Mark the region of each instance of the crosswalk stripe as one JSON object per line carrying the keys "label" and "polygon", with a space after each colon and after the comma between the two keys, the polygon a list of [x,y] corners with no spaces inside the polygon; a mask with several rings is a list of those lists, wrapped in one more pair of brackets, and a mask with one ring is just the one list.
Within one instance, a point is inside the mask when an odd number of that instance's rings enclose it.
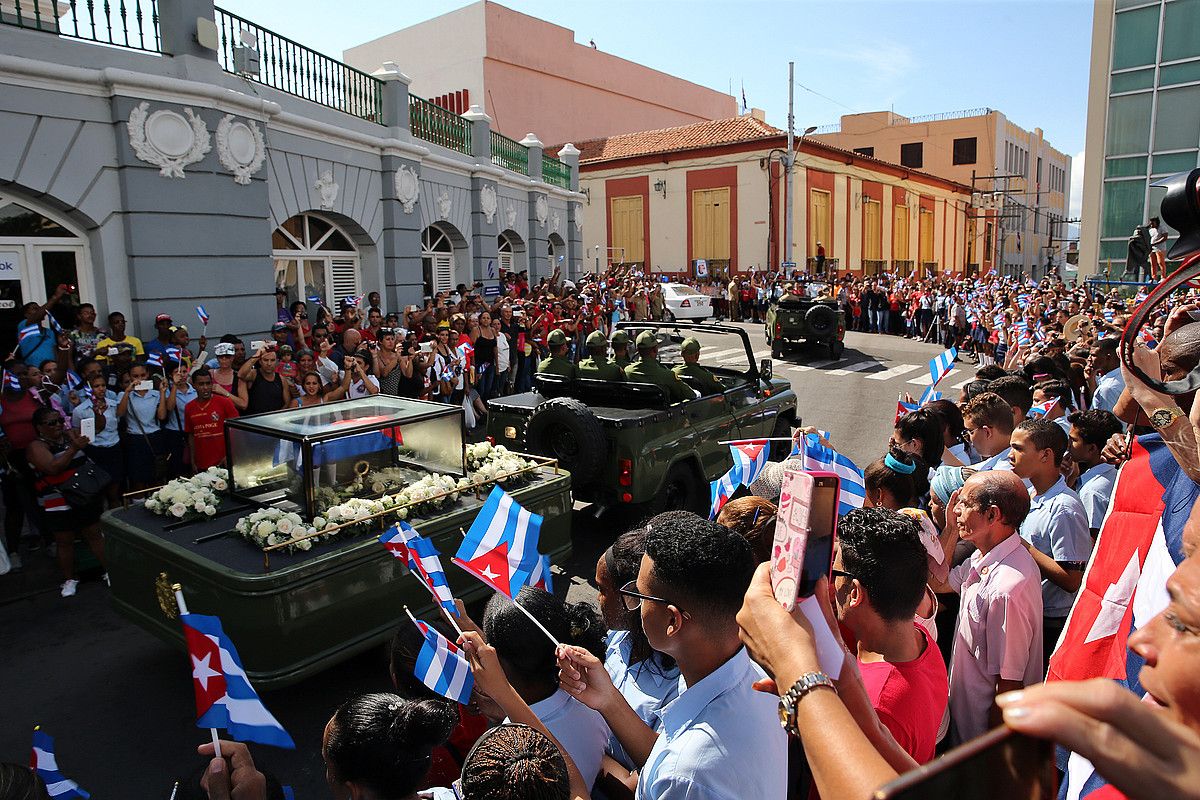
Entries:
{"label": "crosswalk stripe", "polygon": [[923,386],[929,386],[932,381],[932,377],[928,373],[917,378],[908,381],[909,384]]}
{"label": "crosswalk stripe", "polygon": [[874,366],[878,365],[879,362],[871,360],[857,362],[846,367],[825,371],[824,375],[835,376],[844,376],[855,372],[859,372]]}
{"label": "crosswalk stripe", "polygon": [[955,389],[960,389],[975,380],[975,376],[971,376],[949,387]]}
{"label": "crosswalk stripe", "polygon": [[744,348],[732,348],[715,352],[710,354],[704,354],[706,359],[716,359],[735,354],[744,354]]}
{"label": "crosswalk stripe", "polygon": [[846,359],[827,359],[811,362],[809,365],[814,368],[820,369],[838,363]]}
{"label": "crosswalk stripe", "polygon": [[902,376],[924,367],[921,365],[901,364],[879,373],[875,373],[865,376],[869,379],[882,381]]}
{"label": "crosswalk stripe", "polygon": [[793,365],[788,367],[788,371],[798,372],[813,371],[815,367],[807,365]]}

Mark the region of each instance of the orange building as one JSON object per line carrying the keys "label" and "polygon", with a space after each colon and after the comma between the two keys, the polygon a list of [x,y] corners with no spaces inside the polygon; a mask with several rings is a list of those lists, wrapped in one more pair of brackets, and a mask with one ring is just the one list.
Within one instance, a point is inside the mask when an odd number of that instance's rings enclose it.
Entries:
{"label": "orange building", "polygon": [[794,244],[792,254],[784,253],[785,187],[781,165],[787,143],[786,135],[753,114],[701,123],[577,142],[580,153],[580,189],[587,197],[583,210],[583,270],[598,269],[607,262],[637,263],[657,272],[694,274],[698,262],[712,272],[747,272],[789,262],[813,265],[818,243],[824,247],[829,268],[872,274],[887,271],[961,272],[991,269],[990,245],[977,230],[970,186],[807,139],[798,142],[794,175]]}

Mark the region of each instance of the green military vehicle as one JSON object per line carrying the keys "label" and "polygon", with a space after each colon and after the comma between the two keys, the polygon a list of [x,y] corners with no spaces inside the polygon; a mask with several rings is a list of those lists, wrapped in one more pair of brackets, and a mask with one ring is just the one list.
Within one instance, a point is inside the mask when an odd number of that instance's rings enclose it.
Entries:
{"label": "green military vehicle", "polygon": [[765,331],[767,344],[771,346],[773,358],[782,359],[791,347],[808,342],[828,344],[831,356],[839,360],[845,348],[844,341],[846,328],[844,311],[839,308],[837,301],[823,291],[816,297],[809,297],[804,288],[798,288],[795,292],[786,294],[771,304],[767,313]]}
{"label": "green military vehicle", "polygon": [[[796,396],[787,380],[773,376],[769,358],[756,365],[747,333],[734,325],[671,323],[621,323],[632,339],[649,329],[659,337],[659,361],[667,368],[683,362],[679,348],[685,338],[694,337],[701,343],[699,365],[710,370],[725,390],[672,404],[660,386],[632,381],[608,382],[582,378],[570,380],[548,375],[535,376],[535,391],[489,400],[488,439],[519,451],[552,457],[571,472],[574,498],[606,507],[635,506],[641,515],[680,508],[707,514],[710,503],[710,483],[732,467],[730,449],[722,441],[768,437],[788,437],[799,422]],[[791,451],[786,443],[772,443],[774,459],[779,461]]]}

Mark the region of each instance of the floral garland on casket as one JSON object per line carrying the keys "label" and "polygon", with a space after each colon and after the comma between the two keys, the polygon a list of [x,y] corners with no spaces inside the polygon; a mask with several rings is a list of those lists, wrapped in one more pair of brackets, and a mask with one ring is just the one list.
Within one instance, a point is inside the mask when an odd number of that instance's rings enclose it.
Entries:
{"label": "floral garland on casket", "polygon": [[168,516],[181,521],[213,517],[221,500],[220,494],[228,489],[229,472],[219,467],[212,467],[191,477],[174,479],[146,497],[144,508],[160,516]]}

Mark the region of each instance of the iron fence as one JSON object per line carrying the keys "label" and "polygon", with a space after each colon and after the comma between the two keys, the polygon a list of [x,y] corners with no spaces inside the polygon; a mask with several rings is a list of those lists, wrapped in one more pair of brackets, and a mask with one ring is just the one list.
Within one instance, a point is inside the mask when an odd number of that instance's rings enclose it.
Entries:
{"label": "iron fence", "polygon": [[150,52],[161,52],[157,0],[45,0],[0,0],[0,23],[119,47]]}

